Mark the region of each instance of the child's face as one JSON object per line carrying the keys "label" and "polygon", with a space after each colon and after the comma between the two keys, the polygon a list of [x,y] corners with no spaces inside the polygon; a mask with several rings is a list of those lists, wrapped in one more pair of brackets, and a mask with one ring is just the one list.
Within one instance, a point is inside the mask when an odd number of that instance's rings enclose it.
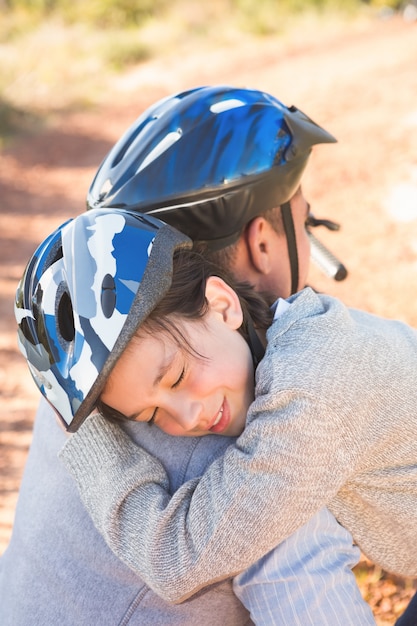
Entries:
{"label": "child's face", "polygon": [[236,317],[227,313],[224,302],[221,298],[210,305],[210,309],[203,320],[193,321],[183,320],[175,322],[193,350],[179,348],[178,343],[164,332],[155,336],[147,334],[134,338],[117,363],[101,396],[102,401],[131,419],[147,422],[151,420],[166,433],[176,436],[200,436],[211,434],[238,436],[244,429],[247,411],[254,397],[254,372],[251,354],[247,343],[235,328],[241,326]]}

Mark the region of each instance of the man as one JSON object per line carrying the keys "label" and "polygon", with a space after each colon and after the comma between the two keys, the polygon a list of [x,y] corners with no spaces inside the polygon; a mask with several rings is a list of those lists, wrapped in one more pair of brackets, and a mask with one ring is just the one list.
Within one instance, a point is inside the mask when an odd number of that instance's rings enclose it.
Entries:
{"label": "man", "polygon": [[[248,90],[223,87],[197,89],[170,97],[148,109],[116,144],[99,169],[91,187],[88,200],[90,206],[121,206],[155,215],[187,233],[218,262],[229,267],[237,278],[249,281],[257,291],[266,292],[272,304],[278,296],[287,297],[305,284],[309,258],[307,231],[308,207],[299,185],[313,144],[335,140],[297,109],[289,109],[267,94]],[[312,521],[239,577],[208,588],[179,606],[165,603],[111,553],[84,510],[73,483],[56,457],[65,442],[65,435],[44,403],[39,410],[16,513],[16,520],[9,548],[0,561],[0,620],[3,625],[96,623],[103,624],[301,624],[375,624],[372,614],[360,595],[351,570],[359,554],[350,537],[324,509]],[[221,437],[171,439],[156,428],[137,423],[126,423],[123,427],[134,440],[162,461],[170,477],[172,493],[186,480],[201,474],[211,461],[223,453],[232,440]]]}

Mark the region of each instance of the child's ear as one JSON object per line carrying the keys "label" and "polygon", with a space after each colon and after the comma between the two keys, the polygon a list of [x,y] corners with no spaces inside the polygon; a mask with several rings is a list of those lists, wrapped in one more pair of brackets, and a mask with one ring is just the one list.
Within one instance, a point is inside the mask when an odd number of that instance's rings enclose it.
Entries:
{"label": "child's ear", "polygon": [[231,328],[237,330],[242,325],[243,319],[243,314],[240,302],[237,294],[227,283],[217,276],[210,276],[207,280],[206,284],[205,295],[210,307],[210,310],[221,315],[224,322]]}

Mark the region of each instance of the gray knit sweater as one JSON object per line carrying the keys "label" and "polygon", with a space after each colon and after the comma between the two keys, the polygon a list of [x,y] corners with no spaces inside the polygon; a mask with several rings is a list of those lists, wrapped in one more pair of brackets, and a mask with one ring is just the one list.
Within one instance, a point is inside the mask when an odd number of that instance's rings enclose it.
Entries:
{"label": "gray knit sweater", "polygon": [[249,411],[246,428],[235,444],[200,478],[186,483],[171,497],[166,476],[161,464],[133,443],[120,428],[98,416],[89,419],[62,449],[61,457],[77,483],[82,498],[97,527],[113,551],[163,597],[172,601],[181,601],[205,585],[245,569],[298,528],[325,504],[351,533],[365,554],[384,568],[405,576],[417,576],[417,333],[408,326],[344,307],[340,302],[307,289],[291,299],[291,305],[269,328],[267,353],[257,370],[256,398]]}

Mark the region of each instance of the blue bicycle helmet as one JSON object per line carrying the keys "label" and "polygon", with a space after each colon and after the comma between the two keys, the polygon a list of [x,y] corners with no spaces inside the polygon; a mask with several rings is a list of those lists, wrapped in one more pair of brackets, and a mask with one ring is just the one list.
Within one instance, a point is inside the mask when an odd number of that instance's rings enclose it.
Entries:
{"label": "blue bicycle helmet", "polygon": [[56,411],[68,432],[75,432],[92,410],[114,365],[138,327],[153,309],[170,287],[172,278],[172,262],[174,251],[180,247],[191,247],[192,243],[189,238],[157,219],[123,210],[91,210],[65,223],[52,233],[38,248],[29,262],[17,290],[15,307],[19,346],[28,363],[32,375],[37,386]]}
{"label": "blue bicycle helmet", "polygon": [[98,169],[87,196],[87,207],[122,207],[156,216],[188,235],[194,241],[204,242],[211,250],[223,248],[237,240],[247,223],[256,216],[274,207],[282,206],[295,289],[298,283],[298,259],[291,213],[288,202],[297,189],[313,145],[336,142],[335,138],[295,107],[287,107],[271,95],[260,91],[223,86],[197,88],[165,98],[149,108],[137,119],[110,151]]}

